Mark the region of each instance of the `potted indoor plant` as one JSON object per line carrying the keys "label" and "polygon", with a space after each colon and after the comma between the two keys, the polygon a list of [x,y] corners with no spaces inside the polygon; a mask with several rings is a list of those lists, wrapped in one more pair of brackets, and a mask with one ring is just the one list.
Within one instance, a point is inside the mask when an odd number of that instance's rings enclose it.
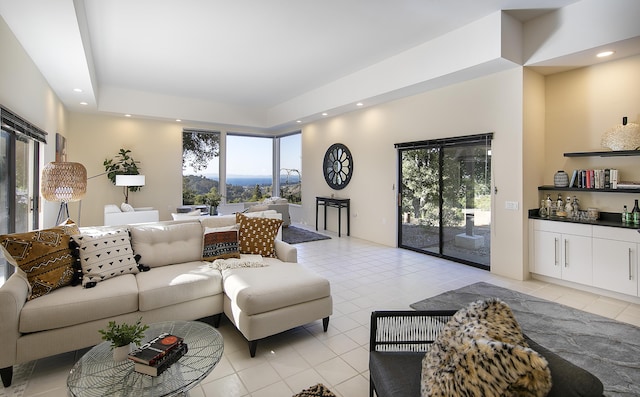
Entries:
{"label": "potted indoor plant", "polygon": [[135,324],[125,324],[127,323],[118,324],[114,321],[110,321],[105,329],[100,329],[99,332],[102,336],[103,340],[111,342],[111,348],[113,351],[114,361],[121,361],[125,359],[134,346],[140,345],[145,332],[150,326],[141,324],[141,316]]}
{"label": "potted indoor plant", "polygon": [[[136,161],[131,154],[131,150],[127,149],[121,148],[116,156],[111,159],[105,159],[103,163],[105,173],[112,184],[116,185],[116,179],[117,175],[140,175],[139,161]],[[124,186],[124,190],[125,202],[128,203],[128,192],[135,192],[140,190],[143,186]]]}

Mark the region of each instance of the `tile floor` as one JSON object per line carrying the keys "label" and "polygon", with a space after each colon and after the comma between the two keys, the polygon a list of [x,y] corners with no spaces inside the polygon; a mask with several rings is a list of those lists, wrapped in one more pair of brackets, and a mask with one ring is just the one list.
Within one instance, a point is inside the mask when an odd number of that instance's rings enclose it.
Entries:
{"label": "tile floor", "polygon": [[[219,329],[225,340],[225,351],[221,361],[206,379],[189,392],[192,397],[287,397],[320,382],[325,384],[340,397],[368,397],[368,347],[370,311],[387,309],[408,309],[413,302],[479,281],[485,281],[640,326],[640,305],[625,302],[538,281],[515,281],[496,276],[482,270],[406,250],[391,248],[349,237],[338,238],[330,233],[333,239],[297,245],[299,262],[331,280],[334,309],[327,334],[323,332],[321,321],[260,341],[256,358],[250,358],[246,341],[225,318]],[[68,371],[84,350],[39,360],[23,396],[67,396],[65,384]]]}

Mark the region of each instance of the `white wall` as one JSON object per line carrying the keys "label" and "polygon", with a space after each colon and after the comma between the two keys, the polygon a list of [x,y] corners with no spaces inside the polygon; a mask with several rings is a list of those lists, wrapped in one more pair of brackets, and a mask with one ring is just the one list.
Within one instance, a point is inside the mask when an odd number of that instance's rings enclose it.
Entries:
{"label": "white wall", "polygon": [[[396,214],[397,154],[394,143],[494,132],[493,153],[494,180],[499,188],[493,215],[492,256],[491,260],[493,272],[522,279],[523,227],[523,207],[518,211],[504,211],[504,200],[522,202],[522,68],[515,67],[507,71],[347,114],[304,126],[302,138],[303,206],[303,223],[315,226],[315,197],[333,194],[351,198],[351,235],[390,246],[396,246],[397,226]],[[344,190],[334,191],[325,183],[321,169],[324,153],[330,145],[339,142],[348,146],[354,158],[354,173],[349,185]],[[328,230],[337,231],[336,209],[328,209]]]}
{"label": "white wall", "polygon": [[[73,113],[70,118],[70,132],[67,144],[74,161],[78,161],[85,165],[89,177],[105,172],[103,164],[104,160],[114,158],[121,148],[131,150],[131,156],[138,162],[142,173],[146,178],[146,184],[139,192],[129,192],[129,203],[135,207],[153,207],[159,210],[161,220],[171,219],[171,214],[182,202],[182,124],[115,116],[100,116],[77,113]],[[81,225],[103,225],[103,208],[105,204],[120,204],[124,201],[123,188],[114,186],[105,175],[88,180],[87,195],[82,202]],[[69,208],[73,218],[78,212],[78,205],[72,204]]]}
{"label": "white wall", "polygon": [[[525,236],[522,255],[523,263],[529,263],[529,230],[527,226],[528,222],[528,209],[538,208],[539,203],[537,187],[543,184],[545,170],[545,115],[546,111],[545,96],[545,77],[533,71],[525,69],[524,77],[523,106],[524,111],[523,126],[523,172],[522,176],[523,184],[523,219]],[[522,268],[524,278],[528,278],[528,265]]]}
{"label": "white wall", "polygon": [[[544,184],[552,185],[554,172],[563,168],[569,174],[575,169],[619,168],[622,179],[640,181],[640,156],[632,157],[596,157],[568,158],[563,156],[563,152],[574,152],[608,150],[601,147],[601,136],[610,128],[621,123],[624,116],[628,116],[628,121],[640,123],[640,55],[572,71],[546,76],[546,101]],[[622,205],[633,206],[633,199],[640,199],[640,194],[599,193],[577,192],[576,196],[581,200],[582,207],[595,207],[608,212],[622,212]]]}
{"label": "white wall", "polygon": [[[2,51],[2,60],[0,64],[0,103],[29,122],[48,133],[47,144],[41,146],[41,166],[55,159],[55,134],[60,133],[66,136],[67,113],[60,101],[40,72],[18,42],[2,18],[0,16],[0,47]],[[41,201],[40,226],[45,227],[51,227],[56,221],[59,203]],[[68,160],[74,161],[72,157]]]}

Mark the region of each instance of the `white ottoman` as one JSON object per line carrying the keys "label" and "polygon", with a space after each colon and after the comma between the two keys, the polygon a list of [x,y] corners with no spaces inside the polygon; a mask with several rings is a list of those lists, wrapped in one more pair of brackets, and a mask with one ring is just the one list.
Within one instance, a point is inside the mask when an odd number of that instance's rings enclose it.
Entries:
{"label": "white ottoman", "polygon": [[329,281],[298,264],[265,258],[264,262],[269,266],[254,268],[242,268],[223,270],[224,300],[224,312],[249,342],[250,356],[255,357],[258,340],[323,318],[323,326],[326,333],[332,309],[332,301]]}

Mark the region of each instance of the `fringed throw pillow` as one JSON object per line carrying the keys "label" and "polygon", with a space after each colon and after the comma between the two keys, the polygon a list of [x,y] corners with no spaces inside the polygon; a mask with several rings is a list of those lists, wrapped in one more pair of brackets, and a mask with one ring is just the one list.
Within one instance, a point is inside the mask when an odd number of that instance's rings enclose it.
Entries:
{"label": "fringed throw pillow", "polygon": [[78,255],[83,272],[82,285],[87,288],[94,286],[99,282],[114,277],[125,274],[137,274],[139,270],[132,249],[128,230],[124,229],[90,235],[91,234],[84,234],[72,236],[78,247]]}
{"label": "fringed throw pillow", "polygon": [[475,302],[457,312],[446,325],[423,359],[421,393],[423,397],[431,396],[545,396],[551,388],[551,377],[547,361],[539,354],[527,346],[519,325],[507,304],[497,298]]}
{"label": "fringed throw pillow", "polygon": [[203,260],[208,261],[213,261],[221,259],[234,258],[240,258],[238,242],[238,225],[214,228],[205,228],[203,243]]}
{"label": "fringed throw pillow", "polygon": [[0,236],[0,246],[7,261],[17,268],[20,275],[27,279],[30,289],[28,300],[43,296],[56,289],[71,284],[74,276],[74,268],[75,258],[69,244],[70,236],[74,229],[65,225],[26,233],[9,234]]}

